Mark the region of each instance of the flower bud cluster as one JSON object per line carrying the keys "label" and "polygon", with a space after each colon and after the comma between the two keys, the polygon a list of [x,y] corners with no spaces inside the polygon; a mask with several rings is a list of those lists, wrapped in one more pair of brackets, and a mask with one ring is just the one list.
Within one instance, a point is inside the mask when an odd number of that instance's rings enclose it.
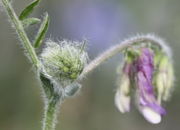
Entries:
{"label": "flower bud cluster", "polygon": [[82,43],[69,41],[63,40],[65,41],[60,41],[59,43],[53,42],[55,41],[50,41],[46,42],[46,46],[42,52],[40,56],[40,58],[42,62],[44,68],[43,68],[46,74],[51,77],[52,80],[54,80],[59,83],[64,87],[70,84],[80,77],[79,76],[87,63],[88,56],[84,49],[84,44]]}

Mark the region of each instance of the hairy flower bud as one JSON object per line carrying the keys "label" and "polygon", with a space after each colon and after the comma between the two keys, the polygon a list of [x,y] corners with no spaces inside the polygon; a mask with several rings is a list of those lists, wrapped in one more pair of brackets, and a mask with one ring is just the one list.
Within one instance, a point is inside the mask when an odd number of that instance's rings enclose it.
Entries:
{"label": "hairy flower bud", "polygon": [[57,82],[59,82],[62,86],[66,86],[70,84],[76,80],[79,76],[87,63],[88,56],[84,49],[84,45],[81,43],[69,41],[63,40],[65,41],[61,41],[58,43],[52,41],[48,41],[46,44],[46,47],[42,52],[40,56],[40,58],[44,67],[44,69],[45,73],[51,77],[51,78]]}

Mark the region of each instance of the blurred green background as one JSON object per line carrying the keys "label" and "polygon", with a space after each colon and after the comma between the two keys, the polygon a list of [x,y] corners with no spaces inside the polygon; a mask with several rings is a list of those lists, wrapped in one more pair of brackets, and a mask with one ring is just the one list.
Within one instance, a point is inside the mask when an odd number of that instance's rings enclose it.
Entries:
{"label": "blurred green background", "polygon": [[[116,85],[116,68],[121,61],[121,55],[116,56],[107,62],[90,74],[82,81],[83,87],[79,95],[72,99],[69,99],[63,103],[58,121],[57,130],[170,130],[180,130],[180,105],[179,100],[180,96],[179,79],[180,73],[179,69],[180,63],[180,50],[180,0],[43,0],[36,10],[33,15],[38,17],[42,17],[43,12],[46,11],[49,13],[51,20],[50,27],[47,36],[55,40],[59,39],[82,40],[85,38],[89,40],[88,51],[91,59],[111,46],[128,37],[138,33],[145,33],[152,32],[166,39],[173,51],[174,56],[175,76],[176,74],[175,89],[171,101],[165,104],[168,114],[163,118],[163,122],[157,125],[152,125],[145,121],[133,105],[131,112],[126,114],[122,114],[115,108],[114,101],[114,96]],[[23,49],[19,45],[19,41],[14,31],[11,27],[7,19],[7,17],[0,7],[0,92],[0,130],[40,130],[43,111],[42,94],[40,91],[39,83],[32,71],[32,67],[23,54]],[[18,14],[31,0],[12,0],[14,8]],[[32,39],[37,30],[38,26],[33,26],[28,35]]]}

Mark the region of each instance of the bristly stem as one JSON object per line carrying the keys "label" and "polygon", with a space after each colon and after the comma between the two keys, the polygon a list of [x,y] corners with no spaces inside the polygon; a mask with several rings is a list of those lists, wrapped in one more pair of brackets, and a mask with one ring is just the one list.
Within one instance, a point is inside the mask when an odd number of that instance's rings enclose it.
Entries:
{"label": "bristly stem", "polygon": [[107,60],[111,58],[113,56],[119,53],[126,48],[135,43],[149,43],[149,42],[156,45],[160,47],[164,46],[163,45],[161,40],[156,38],[155,36],[148,34],[150,35],[144,35],[135,37],[124,41],[119,44],[116,45],[105,51],[105,52],[101,54],[88,64],[84,69],[82,73],[83,76],[87,75],[90,72],[103,63]]}
{"label": "bristly stem", "polygon": [[44,91],[45,97],[43,98],[45,102],[45,111],[43,120],[42,124],[43,122],[42,130],[53,130],[55,129],[57,114],[58,109],[62,102],[64,96],[62,95],[64,95],[63,90],[60,89],[62,88],[55,88],[55,85],[46,77],[41,73],[40,76],[40,78],[42,82],[42,86]]}
{"label": "bristly stem", "polygon": [[44,91],[46,95],[46,101],[45,104],[46,102],[44,117],[43,122],[43,126],[42,130],[53,130],[55,129],[57,114],[57,110],[58,112],[59,107],[61,104],[64,96],[63,91],[58,91],[60,90],[52,92],[51,93],[52,95],[51,96],[47,96],[48,95],[47,92],[49,93],[48,91]]}
{"label": "bristly stem", "polygon": [[46,105],[44,118],[43,122],[43,126],[42,130],[54,130],[55,129],[56,117],[57,119],[56,113],[58,106],[57,104],[59,103],[55,103],[52,101],[48,101],[47,105]]}
{"label": "bristly stem", "polygon": [[6,10],[7,13],[13,26],[17,32],[18,35],[22,43],[24,48],[25,48],[25,50],[27,53],[30,60],[37,69],[39,66],[39,61],[34,49],[31,44],[31,43],[26,34],[22,24],[20,20],[18,18],[14,10],[8,0],[2,0],[3,5]]}
{"label": "bristly stem", "polygon": [[[27,53],[29,59],[36,68],[37,69],[39,69],[40,65],[40,61],[38,59],[37,55],[36,55],[34,47],[33,48],[32,44],[27,36],[27,35],[22,24],[22,23],[17,16],[9,1],[7,0],[2,0],[3,5],[10,19],[10,21],[15,29],[21,41],[24,48]],[[43,85],[43,90],[44,88],[46,98],[44,98],[44,100],[46,104],[45,109],[45,113],[43,121],[43,125],[42,129],[45,130],[54,130],[55,128],[56,116],[56,112],[61,102],[60,101],[62,96],[61,93],[57,93],[53,92],[55,91],[52,87],[49,81],[47,81],[45,82],[44,80],[48,80],[46,79],[43,80],[44,82],[42,83],[47,83],[44,85],[50,85],[48,88],[48,86],[44,87]],[[42,77],[41,79],[42,80]]]}

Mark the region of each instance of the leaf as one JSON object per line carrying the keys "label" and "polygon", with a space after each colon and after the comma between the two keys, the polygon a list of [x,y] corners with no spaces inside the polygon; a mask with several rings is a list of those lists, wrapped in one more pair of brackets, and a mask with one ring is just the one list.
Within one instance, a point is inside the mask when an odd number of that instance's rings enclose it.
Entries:
{"label": "leaf", "polygon": [[40,79],[42,83],[42,87],[44,88],[44,91],[48,99],[49,97],[49,100],[52,96],[54,92],[53,88],[54,90],[54,85],[53,84],[50,80],[50,79],[46,77],[43,73],[40,73]]}
{"label": "leaf", "polygon": [[42,23],[40,27],[34,42],[34,47],[37,48],[41,46],[39,45],[41,45],[43,40],[44,40],[45,35],[48,29],[49,23],[49,17],[47,13],[46,12]]}
{"label": "leaf", "polygon": [[42,85],[45,95],[46,98],[52,102],[50,103],[57,104],[58,101],[62,98],[63,98],[63,94],[62,91],[57,90],[59,91],[57,91],[56,87],[60,87],[55,85],[55,83],[54,85],[50,78],[46,75],[44,73],[40,72],[40,78]]}
{"label": "leaf", "polygon": [[36,0],[34,1],[27,6],[21,13],[19,17],[20,20],[23,20],[29,16],[32,12],[35,6],[37,6],[40,1],[41,0]]}
{"label": "leaf", "polygon": [[27,18],[23,20],[22,23],[24,27],[25,28],[30,27],[28,26],[33,25],[39,23],[41,20],[37,18]]}

